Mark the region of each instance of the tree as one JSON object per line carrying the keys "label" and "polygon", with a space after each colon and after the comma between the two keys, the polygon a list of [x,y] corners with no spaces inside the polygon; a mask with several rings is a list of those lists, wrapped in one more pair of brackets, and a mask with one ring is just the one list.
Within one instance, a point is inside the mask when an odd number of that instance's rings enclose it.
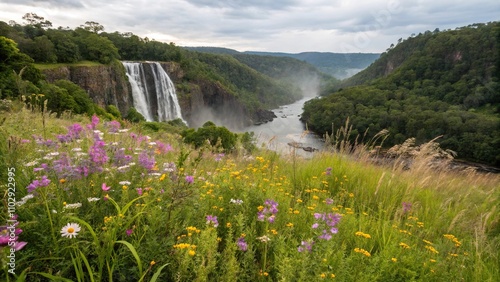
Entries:
{"label": "tree", "polygon": [[104,26],[96,22],[92,21],[87,21],[86,20],[85,25],[81,25],[82,28],[86,30],[97,34],[98,33],[104,31]]}

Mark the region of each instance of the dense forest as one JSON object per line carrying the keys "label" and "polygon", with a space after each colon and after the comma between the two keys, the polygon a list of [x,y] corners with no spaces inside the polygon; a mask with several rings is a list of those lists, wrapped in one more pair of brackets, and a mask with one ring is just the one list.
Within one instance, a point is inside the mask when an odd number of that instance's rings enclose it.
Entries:
{"label": "dense forest", "polygon": [[[59,27],[54,29],[51,22],[33,13],[29,13],[23,16],[24,24],[19,24],[14,21],[8,23],[0,22],[0,39],[2,62],[0,69],[0,98],[14,98],[19,96],[43,93],[42,100],[49,98],[48,110],[60,112],[66,110],[81,113],[86,111],[91,115],[96,109],[88,106],[90,99],[81,100],[81,92],[71,85],[71,89],[63,88],[69,83],[50,84],[45,81],[39,69],[56,63],[69,65],[78,63],[91,64],[114,64],[119,67],[119,60],[142,61],[166,61],[179,63],[184,75],[176,87],[182,89],[181,94],[189,95],[190,85],[203,81],[211,81],[236,97],[251,111],[257,109],[271,109],[283,104],[290,103],[302,97],[300,85],[292,83],[292,79],[281,78],[277,79],[257,71],[230,56],[209,54],[186,50],[177,46],[173,43],[165,43],[146,38],[142,38],[131,33],[114,32],[110,33],[104,31],[104,27],[98,23],[90,21],[74,29]],[[309,65],[302,68],[313,74],[320,73]],[[65,103],[56,105],[51,100],[56,97]],[[285,68],[289,68],[286,63],[281,65]]]}
{"label": "dense forest", "polygon": [[486,24],[476,24],[452,30],[427,32],[412,36],[405,40],[400,40],[396,46],[392,46],[375,62],[368,68],[338,85],[334,85],[325,97],[312,100],[304,106],[303,120],[313,129],[322,133],[331,132],[343,125],[348,118],[353,128],[352,139],[359,135],[368,140],[383,129],[389,129],[390,135],[384,144],[388,146],[401,143],[414,136],[418,142],[426,142],[441,135],[438,141],[443,148],[455,151],[461,158],[500,166],[500,101],[499,62],[500,24],[496,22]]}

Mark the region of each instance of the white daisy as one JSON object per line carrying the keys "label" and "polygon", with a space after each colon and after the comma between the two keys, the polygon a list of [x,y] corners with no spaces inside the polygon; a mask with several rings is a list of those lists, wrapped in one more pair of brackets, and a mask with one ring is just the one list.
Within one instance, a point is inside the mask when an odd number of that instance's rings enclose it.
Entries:
{"label": "white daisy", "polygon": [[93,202],[98,201],[101,199],[99,198],[94,197],[91,197],[87,198],[88,202]]}
{"label": "white daisy", "polygon": [[62,237],[67,237],[72,238],[77,236],[79,231],[81,230],[81,227],[76,223],[68,223],[67,225],[62,228],[60,232]]}

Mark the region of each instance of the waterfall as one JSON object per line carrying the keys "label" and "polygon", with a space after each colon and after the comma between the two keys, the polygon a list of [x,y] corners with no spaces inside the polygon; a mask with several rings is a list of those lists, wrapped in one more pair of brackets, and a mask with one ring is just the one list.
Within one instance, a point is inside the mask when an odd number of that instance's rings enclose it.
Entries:
{"label": "waterfall", "polygon": [[126,70],[132,89],[132,96],[135,109],[144,116],[147,121],[166,121],[179,118],[182,119],[181,111],[176,94],[174,84],[158,62],[122,62]]}

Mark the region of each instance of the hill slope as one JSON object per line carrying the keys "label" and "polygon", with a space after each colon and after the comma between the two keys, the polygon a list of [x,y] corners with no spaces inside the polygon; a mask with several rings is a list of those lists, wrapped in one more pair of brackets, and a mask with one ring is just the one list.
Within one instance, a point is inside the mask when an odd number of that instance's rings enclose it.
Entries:
{"label": "hill slope", "polygon": [[362,134],[369,128],[367,139],[373,136],[381,129],[388,129],[391,135],[386,141],[386,145],[398,144],[411,137],[415,137],[418,142],[425,142],[438,136],[442,147],[456,151],[459,157],[497,165],[500,165],[500,134],[498,62],[499,22],[484,24],[476,24],[454,30],[429,32],[405,40],[384,54],[368,68],[342,83],[341,89],[325,98],[312,101],[306,105],[303,117],[312,129],[322,133],[332,132],[332,125],[337,128],[344,124],[348,116],[354,128],[353,134]]}

